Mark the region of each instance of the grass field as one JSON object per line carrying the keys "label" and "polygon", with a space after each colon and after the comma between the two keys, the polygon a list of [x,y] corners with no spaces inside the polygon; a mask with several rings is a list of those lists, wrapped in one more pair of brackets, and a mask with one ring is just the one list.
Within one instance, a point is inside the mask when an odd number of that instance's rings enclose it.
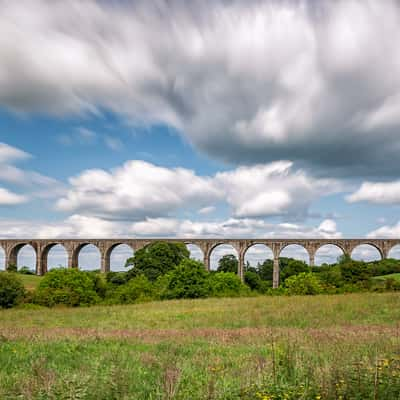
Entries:
{"label": "grass field", "polygon": [[26,288],[26,289],[31,291],[35,289],[36,289],[43,277],[41,276],[34,275],[18,274],[18,276],[23,282]]}
{"label": "grass field", "polygon": [[400,281],[400,273],[395,273],[391,274],[378,276],[371,278],[374,280],[380,281],[384,281],[388,279],[392,279]]}
{"label": "grass field", "polygon": [[127,306],[98,306],[89,308],[19,309],[0,311],[0,399],[274,399],[398,399],[400,395],[400,296],[394,293],[368,294],[304,297],[264,297],[229,299],[215,299],[157,302]]}

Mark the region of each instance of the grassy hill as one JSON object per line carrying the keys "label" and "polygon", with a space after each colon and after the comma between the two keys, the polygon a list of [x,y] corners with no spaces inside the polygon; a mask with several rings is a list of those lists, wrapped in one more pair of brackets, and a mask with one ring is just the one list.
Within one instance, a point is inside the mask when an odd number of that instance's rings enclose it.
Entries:
{"label": "grassy hill", "polygon": [[38,286],[40,282],[43,277],[42,276],[32,275],[18,274],[18,276],[23,282],[26,288],[26,289],[31,291],[34,290]]}
{"label": "grassy hill", "polygon": [[87,308],[22,308],[0,311],[0,399],[55,399],[62,398],[99,399],[332,399],[344,398],[383,399],[400,398],[400,295],[393,293],[367,294],[303,297],[267,297],[170,301],[123,306],[99,306]]}
{"label": "grassy hill", "polygon": [[373,277],[372,279],[376,281],[384,281],[388,279],[392,279],[400,281],[400,273],[394,273],[392,274],[384,275]]}

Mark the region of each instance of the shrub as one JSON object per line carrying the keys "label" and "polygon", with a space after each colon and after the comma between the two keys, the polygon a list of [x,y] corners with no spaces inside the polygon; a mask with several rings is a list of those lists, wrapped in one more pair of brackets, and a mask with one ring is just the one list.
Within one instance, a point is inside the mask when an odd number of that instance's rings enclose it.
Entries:
{"label": "shrub", "polygon": [[35,271],[30,270],[27,266],[24,266],[18,270],[18,273],[26,275],[35,275]]}
{"label": "shrub", "polygon": [[285,284],[288,294],[295,295],[313,295],[318,294],[322,292],[322,288],[318,279],[315,274],[311,273],[304,272],[297,275],[292,276],[286,279]]}
{"label": "shrub", "polygon": [[5,308],[10,308],[22,302],[26,292],[23,284],[20,278],[16,274],[8,272],[0,272],[0,307]]}
{"label": "shrub", "polygon": [[107,295],[107,302],[114,304],[127,304],[140,302],[147,301],[155,299],[156,295],[155,290],[151,282],[143,274],[137,277],[130,280],[126,283],[122,285],[120,285],[116,288],[112,288]]}
{"label": "shrub", "polygon": [[167,286],[163,296],[170,299],[177,298],[175,299],[184,298],[201,298],[205,297],[209,294],[208,277],[208,273],[201,262],[190,259],[184,259],[173,271],[168,274],[166,279],[168,280]]}
{"label": "shrub", "polygon": [[126,272],[108,272],[106,275],[106,281],[114,285],[121,285],[125,284],[128,280],[128,276]]}
{"label": "shrub", "polygon": [[209,275],[208,279],[209,285],[209,291],[211,296],[220,297],[231,297],[240,296],[245,294],[249,294],[249,288],[241,282],[240,278],[235,274],[231,272],[218,272]]}
{"label": "shrub", "polygon": [[364,281],[368,280],[371,276],[371,272],[368,264],[361,261],[357,261],[347,258],[346,258],[339,264],[340,266],[341,274],[344,281],[348,283],[355,283],[359,281]]}
{"label": "shrub", "polygon": [[81,271],[77,269],[71,269],[59,268],[51,271],[46,274],[40,283],[38,288],[34,294],[33,301],[37,304],[51,307],[57,304],[63,304],[68,306],[91,305],[101,301],[96,291],[96,279],[93,273]]}
{"label": "shrub", "polygon": [[279,257],[279,262],[281,271],[280,278],[283,284],[288,277],[299,274],[303,272],[310,272],[310,267],[303,261],[290,258],[282,257],[280,259]]}

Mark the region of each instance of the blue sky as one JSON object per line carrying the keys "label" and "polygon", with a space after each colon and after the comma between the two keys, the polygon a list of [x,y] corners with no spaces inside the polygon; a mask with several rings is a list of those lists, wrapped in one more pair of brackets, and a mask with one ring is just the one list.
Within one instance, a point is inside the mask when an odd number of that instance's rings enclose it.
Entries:
{"label": "blue sky", "polygon": [[196,237],[398,237],[400,233],[400,190],[399,169],[400,133],[400,44],[392,38],[400,37],[400,7],[396,1],[385,2],[348,0],[334,2],[295,1],[291,2],[259,1],[130,2],[68,1],[58,4],[43,0],[33,0],[0,5],[0,37],[11,38],[0,41],[0,219],[2,237],[109,237],[113,236]]}

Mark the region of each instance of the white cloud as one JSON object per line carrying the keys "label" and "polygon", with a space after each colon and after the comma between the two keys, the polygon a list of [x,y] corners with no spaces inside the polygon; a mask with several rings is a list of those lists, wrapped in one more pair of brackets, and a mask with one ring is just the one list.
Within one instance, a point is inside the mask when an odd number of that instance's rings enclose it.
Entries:
{"label": "white cloud", "polygon": [[240,167],[231,171],[218,173],[215,178],[216,184],[225,189],[227,202],[233,207],[234,216],[239,217],[254,217],[278,215],[286,215],[305,216],[312,201],[323,195],[328,195],[340,190],[341,186],[338,181],[332,180],[316,179],[309,176],[303,171],[293,171],[291,162],[281,161],[263,165],[257,165],[250,167]]}
{"label": "white cloud", "polygon": [[62,211],[83,213],[96,216],[107,216],[115,218],[140,219],[147,216],[151,217],[165,215],[184,207],[195,207],[204,206],[221,197],[221,191],[216,188],[210,178],[197,176],[193,171],[182,168],[170,169],[158,166],[142,161],[128,161],[122,166],[110,172],[98,169],[84,171],[78,176],[70,179],[71,188],[66,195],[57,202],[57,208]]}
{"label": "white cloud", "polygon": [[123,143],[117,138],[115,138],[111,136],[105,136],[104,139],[104,141],[107,147],[112,150],[114,151],[118,151],[122,149],[123,145]]}
{"label": "white cloud", "polygon": [[209,214],[215,211],[215,207],[213,206],[207,206],[209,207],[204,207],[198,210],[198,213],[201,214]]}
{"label": "white cloud", "polygon": [[118,219],[129,219],[142,220],[146,217],[169,217],[181,211],[201,206],[199,214],[206,214],[213,211],[217,202],[225,202],[233,208],[234,217],[243,218],[267,217],[276,215],[298,218],[305,218],[312,201],[321,196],[328,195],[340,190],[342,186],[338,181],[312,178],[303,171],[292,171],[292,162],[280,162],[249,167],[241,167],[225,172],[218,173],[214,176],[198,176],[193,171],[182,168],[165,168],[143,161],[127,161],[123,166],[109,172],[100,169],[83,171],[79,176],[70,179],[71,189],[57,203],[57,210]]}
{"label": "white cloud", "polygon": [[398,103],[400,92],[400,42],[392,39],[400,36],[400,8],[396,0],[340,0],[335,2],[295,1],[234,1],[152,2],[142,1],[117,3],[88,1],[49,2],[44,0],[23,0],[0,4],[0,105],[16,112],[45,112],[57,114],[90,112],[99,113],[103,108],[124,115],[134,124],[164,123],[175,127],[196,147],[219,159],[249,163],[288,159],[303,163],[322,166],[319,173],[326,173],[326,169],[347,175],[395,174],[398,169],[400,113]]}
{"label": "white cloud", "polygon": [[15,205],[23,203],[28,201],[28,198],[24,196],[20,195],[19,195],[8,190],[0,187],[0,206],[9,205]]}
{"label": "white cloud", "polygon": [[365,201],[376,204],[400,204],[400,181],[394,181],[392,182],[364,182],[359,189],[350,195],[346,197],[347,201],[351,203]]}
{"label": "white cloud", "polygon": [[367,237],[372,238],[399,238],[400,236],[400,220],[397,224],[391,225],[385,225],[372,231],[368,233]]}
{"label": "white cloud", "polygon": [[341,237],[341,233],[337,231],[335,222],[330,220],[324,221],[317,227],[308,227],[303,225],[285,224],[272,224],[259,219],[243,219],[231,218],[221,221],[213,221],[205,222],[164,218],[147,218],[146,220],[134,223],[131,227],[132,233],[136,236],[175,237],[254,237],[262,238],[264,237],[273,238],[337,238]]}
{"label": "white cloud", "polygon": [[0,142],[0,164],[4,164],[16,161],[21,160],[27,159],[31,157],[29,154],[19,149],[9,145],[5,143]]}

